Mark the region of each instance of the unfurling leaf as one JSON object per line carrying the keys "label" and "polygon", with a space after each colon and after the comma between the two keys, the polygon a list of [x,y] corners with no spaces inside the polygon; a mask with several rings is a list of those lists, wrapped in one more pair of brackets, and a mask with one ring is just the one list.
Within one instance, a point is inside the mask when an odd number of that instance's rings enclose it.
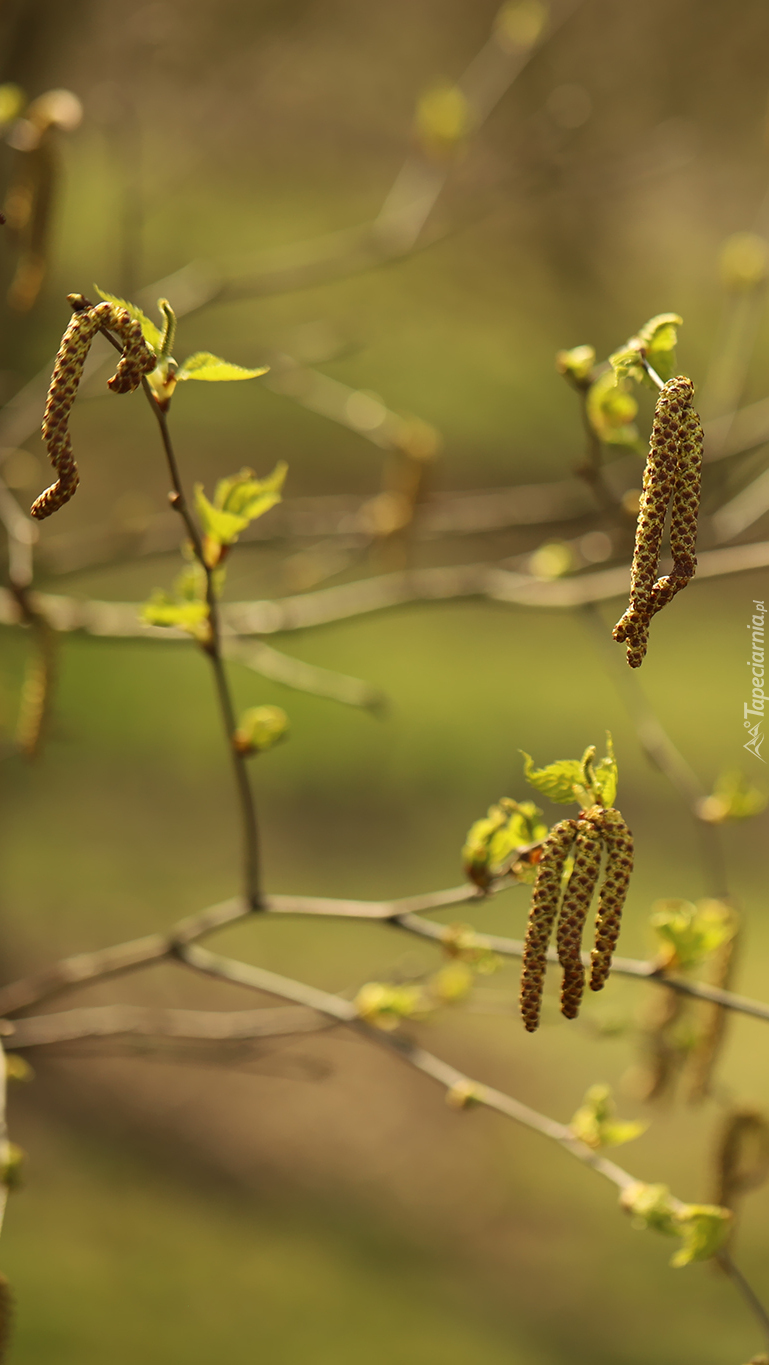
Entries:
{"label": "unfurling leaf", "polygon": [[490,807],[486,817],[474,823],[469,831],[462,851],[463,867],[468,878],[484,889],[507,870],[511,856],[520,848],[524,848],[544,838],[548,828],[542,821],[542,811],[532,802],[517,802],[509,798],[503,798],[498,804]]}
{"label": "unfurling leaf", "polygon": [[373,1027],[389,1032],[398,1028],[403,1019],[424,1016],[428,1011],[429,1007],[420,987],[408,985],[392,985],[387,983],[369,982],[360,989],[353,1002],[357,1013],[360,1018]]}
{"label": "unfurling leaf", "polygon": [[561,760],[542,769],[534,769],[532,757],[521,750],[524,759],[524,775],[529,783],[556,804],[579,803],[585,809],[596,803],[608,808],[612,806],[616,797],[618,773],[611,734],[607,731],[607,753],[599,762],[595,762],[595,746],[588,746],[580,760]]}
{"label": "unfurling leaf", "polygon": [[663,943],[662,956],[665,967],[687,971],[701,964],[719,948],[733,938],[737,928],[737,918],[733,910],[727,903],[713,899],[704,899],[694,903],[683,899],[671,898],[655,902],[651,923]]}
{"label": "unfurling leaf", "polygon": [[597,1150],[604,1147],[621,1145],[638,1137],[646,1130],[647,1124],[636,1121],[618,1121],[615,1117],[615,1106],[609,1085],[594,1085],[587,1092],[582,1106],[576,1112],[569,1125],[575,1136],[592,1148]]}
{"label": "unfurling leaf", "polygon": [[241,717],[233,738],[233,744],[238,753],[247,754],[266,751],[287,737],[289,726],[288,715],[278,706],[264,705],[248,709]]}
{"label": "unfurling leaf", "polygon": [[197,380],[212,382],[243,380],[261,376],[269,370],[268,366],[250,369],[234,364],[207,352],[198,352],[187,358],[176,372],[176,381]]}
{"label": "unfurling leaf", "polygon": [[97,284],[93,286],[102,300],[109,302],[126,310],[132,319],[139,322],[145,342],[157,355],[161,352],[161,333],[157,326],[135,305],[117,296],[102,290]]}
{"label": "unfurling leaf", "polygon": [[206,602],[187,602],[178,600],[163,590],[155,590],[141,611],[141,619],[151,625],[181,628],[197,638],[204,634],[208,639],[208,630],[203,631],[204,623],[208,622],[209,610]]}
{"label": "unfurling leaf", "polygon": [[675,1202],[672,1198],[668,1186],[661,1184],[647,1184],[643,1182],[635,1182],[623,1190],[620,1197],[620,1206],[632,1216],[634,1227],[653,1230],[669,1236],[677,1235],[675,1211]]}
{"label": "unfurling leaf", "polygon": [[556,370],[579,387],[585,387],[595,363],[596,355],[594,348],[589,345],[581,345],[570,349],[557,352],[556,357]]}
{"label": "unfurling leaf", "polygon": [[677,368],[676,359],[677,330],[682,324],[682,318],[673,312],[654,316],[639,331],[638,340],[643,345],[648,363],[665,383],[674,376]]}
{"label": "unfurling leaf", "polygon": [[743,773],[735,770],[722,773],[717,780],[713,793],[700,801],[697,806],[697,813],[704,822],[716,824],[747,819],[762,812],[766,808],[768,799],[765,792],[751,783]]}
{"label": "unfurling leaf", "polygon": [[620,1205],[633,1216],[634,1226],[654,1230],[669,1236],[679,1236],[682,1240],[682,1247],[671,1258],[670,1265],[678,1269],[693,1262],[709,1259],[717,1253],[727,1238],[733,1216],[728,1209],[713,1205],[682,1204],[671,1196],[666,1185],[650,1185],[636,1182],[624,1189],[620,1197]]}
{"label": "unfurling leaf", "polygon": [[722,1246],[728,1235],[733,1216],[731,1212],[727,1209],[711,1205],[686,1205],[676,1215],[677,1230],[682,1239],[682,1246],[672,1257],[670,1263],[672,1267],[680,1268],[693,1262],[706,1260],[712,1257]]}
{"label": "unfurling leaf", "polygon": [[602,374],[588,390],[586,401],[587,416],[593,430],[604,443],[639,449],[639,437],[634,422],[638,409],[637,402],[630,392],[626,379],[618,380],[613,370],[609,369]]}
{"label": "unfurling leaf", "polygon": [[148,624],[165,627],[177,627],[187,632],[202,644],[210,644],[211,634],[208,604],[206,598],[206,577],[201,565],[192,563],[185,567],[175,580],[172,594],[157,588],[141,609],[140,618]]}
{"label": "unfurling leaf", "polygon": [[618,771],[611,734],[607,731],[606,739],[607,747],[607,753],[599,762],[592,765],[592,785],[602,804],[607,807],[613,806],[616,797],[618,782]]}
{"label": "unfurling leaf", "polygon": [[223,547],[231,545],[249,524],[263,515],[281,500],[281,493],[288,466],[280,461],[271,474],[262,480],[257,479],[252,469],[244,468],[238,474],[218,481],[212,504],[205,495],[202,483],[194,486],[195,505],[204,531],[204,556],[209,567],[215,567],[223,557]]}
{"label": "unfurling leaf", "polygon": [[534,769],[532,757],[521,750],[524,761],[524,774],[527,781],[538,791],[556,804],[570,804],[576,802],[575,787],[580,784],[583,776],[581,762],[577,760],[562,760],[541,769]]}

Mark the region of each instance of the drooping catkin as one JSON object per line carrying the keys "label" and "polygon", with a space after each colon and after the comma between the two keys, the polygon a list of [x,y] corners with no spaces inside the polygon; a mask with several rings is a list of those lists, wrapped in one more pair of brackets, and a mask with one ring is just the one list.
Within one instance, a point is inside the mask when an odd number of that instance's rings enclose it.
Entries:
{"label": "drooping catkin", "polygon": [[578,822],[568,818],[554,826],[544,841],[531,903],[522,960],[520,1007],[526,1030],[533,1033],[538,1027],[547,958],[547,951],[560,899],[562,874],[568,854],[577,834]]}
{"label": "drooping catkin", "polygon": [[74,493],[79,481],[68,429],[68,420],[91,343],[98,330],[105,328],[115,332],[123,343],[123,352],[108,387],[118,393],[130,392],[137,388],[143,376],[155,367],[156,357],[144,340],[139,323],[131,318],[127,310],[108,302],[89,307],[81,296],[71,295],[67,297],[74,311],[58,351],[44,413],[42,432],[51,462],[59,478],[36,499],[30,510],[31,517],[42,520],[67,503]]}
{"label": "drooping catkin", "polygon": [[619,935],[622,911],[626,897],[633,865],[633,837],[621,814],[615,808],[607,808],[601,814],[600,827],[607,850],[605,874],[600,892],[597,912],[595,945],[591,955],[590,990],[597,991],[603,988],[610,970],[613,952]]}
{"label": "drooping catkin", "polygon": [[561,995],[561,1011],[567,1019],[577,1018],[584,989],[585,972],[581,957],[582,933],[600,871],[602,848],[599,825],[594,819],[583,816],[578,823],[573,867],[563,899],[557,927],[557,946],[559,961],[564,971]]}
{"label": "drooping catkin", "polygon": [[[688,584],[696,569],[695,549],[699,504],[702,450],[702,427],[692,404],[694,389],[690,379],[680,376],[668,381],[661,391],[657,402],[636,530],[629,606],[612,632],[615,640],[626,643],[628,664],[632,667],[639,667],[646,653],[651,618]],[[657,579],[663,530],[667,508],[671,504],[671,550],[674,562],[672,574]]]}

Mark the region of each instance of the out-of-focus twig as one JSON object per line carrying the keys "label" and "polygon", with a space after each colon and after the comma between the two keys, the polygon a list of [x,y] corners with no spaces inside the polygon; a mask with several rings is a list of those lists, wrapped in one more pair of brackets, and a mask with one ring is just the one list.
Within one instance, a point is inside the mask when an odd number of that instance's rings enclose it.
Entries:
{"label": "out-of-focus twig", "polygon": [[[630,569],[626,565],[554,580],[541,580],[488,563],[427,568],[389,574],[302,594],[264,601],[227,603],[222,606],[222,621],[228,633],[243,636],[273,634],[326,624],[409,603],[484,597],[497,602],[538,608],[563,609],[611,599],[627,592]],[[180,640],[190,638],[177,628],[145,626],[138,619],[139,604],[86,600],[45,593],[32,594],[34,605],[56,631],[80,631],[104,637]],[[698,580],[716,578],[769,566],[769,541],[703,552],[698,558]],[[0,625],[17,622],[12,596],[0,589]]]}

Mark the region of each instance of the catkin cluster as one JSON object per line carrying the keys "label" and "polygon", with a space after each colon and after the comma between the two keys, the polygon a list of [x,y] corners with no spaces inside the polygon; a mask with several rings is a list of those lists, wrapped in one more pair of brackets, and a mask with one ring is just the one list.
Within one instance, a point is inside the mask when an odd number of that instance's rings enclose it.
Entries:
{"label": "catkin cluster", "polygon": [[[656,407],[649,453],[644,474],[631,575],[630,604],[613,631],[614,639],[627,644],[627,661],[631,668],[639,667],[646,653],[650,623],[653,615],[669,602],[694,576],[696,565],[695,551],[700,493],[703,433],[699,417],[692,405],[694,388],[690,379],[680,376],[668,381],[660,392]],[[660,553],[665,518],[669,504],[671,508],[670,543],[673,565],[672,573],[658,578]]]}
{"label": "catkin cluster", "polygon": [[156,357],[144,340],[139,322],[131,319],[127,310],[106,301],[92,307],[81,295],[69,295],[68,300],[73,309],[73,317],[64,334],[56,359],[43,418],[42,432],[51,462],[58,475],[57,481],[39,496],[30,509],[32,517],[42,520],[67,503],[74,493],[79,481],[68,429],[68,420],[91,343],[97,332],[103,328],[115,332],[123,344],[123,351],[114,375],[108,381],[108,387],[118,393],[132,392],[156,365]]}
{"label": "catkin cluster", "polygon": [[[534,1032],[538,1027],[550,936],[557,916],[557,955],[563,970],[561,1011],[568,1019],[577,1017],[585,985],[581,948],[583,929],[599,877],[603,850],[606,854],[604,877],[598,900],[595,943],[591,956],[590,988],[596,992],[605,985],[619,933],[621,916],[633,865],[633,837],[618,810],[595,805],[577,820],[567,819],[553,827],[543,844],[531,905],[523,954],[520,1005],[526,1031]],[[564,871],[569,854],[573,852],[573,864],[565,890],[561,896]]]}

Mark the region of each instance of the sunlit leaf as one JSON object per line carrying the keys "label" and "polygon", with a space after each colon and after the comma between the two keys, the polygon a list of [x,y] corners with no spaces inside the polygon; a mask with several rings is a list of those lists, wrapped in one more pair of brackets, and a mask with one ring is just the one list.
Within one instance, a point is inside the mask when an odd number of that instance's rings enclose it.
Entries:
{"label": "sunlit leaf", "polygon": [[161,348],[161,333],[157,326],[135,305],[117,296],[101,290],[98,285],[93,285],[102,300],[112,303],[125,309],[133,320],[138,321],[141,327],[143,336],[147,344],[157,355]]}
{"label": "sunlit leaf", "polygon": [[555,803],[568,804],[579,801],[574,788],[580,785],[583,776],[582,763],[578,760],[562,760],[541,769],[535,769],[530,755],[521,750],[524,761],[524,774],[528,782],[536,789]]}
{"label": "sunlit leaf", "polygon": [[187,358],[178,369],[175,376],[177,381],[196,380],[215,382],[243,380],[261,376],[269,370],[268,366],[249,369],[224,360],[210,353],[198,352]]}

